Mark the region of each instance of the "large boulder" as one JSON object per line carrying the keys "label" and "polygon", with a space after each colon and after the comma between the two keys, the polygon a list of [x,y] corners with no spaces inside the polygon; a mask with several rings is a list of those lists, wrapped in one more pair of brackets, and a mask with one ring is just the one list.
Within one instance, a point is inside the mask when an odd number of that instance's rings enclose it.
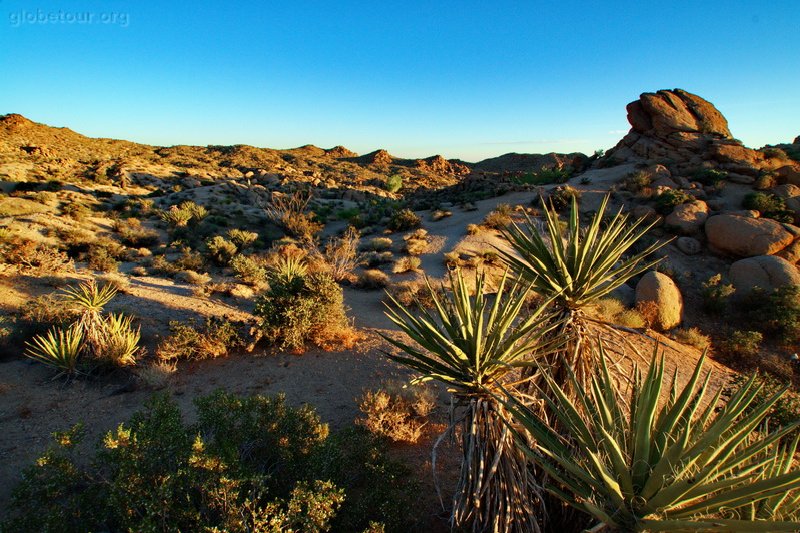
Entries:
{"label": "large boulder", "polygon": [[764,219],[752,218],[727,214],[708,217],[705,226],[705,232],[710,246],[718,251],[736,256],[745,257],[774,254],[791,244],[795,236],[780,223],[771,219]]}
{"label": "large boulder", "polygon": [[635,295],[637,305],[644,304],[655,304],[656,314],[653,326],[661,330],[669,330],[679,325],[682,319],[683,303],[681,292],[673,280],[663,273],[652,271],[644,275],[636,286]]}
{"label": "large boulder", "polygon": [[699,232],[708,218],[709,210],[707,205],[704,201],[698,200],[696,201],[677,205],[670,214],[666,217],[665,222],[666,226],[681,234],[688,235]]}
{"label": "large boulder", "polygon": [[788,285],[800,285],[800,273],[794,265],[781,257],[766,255],[746,258],[736,261],[730,267],[729,276],[738,294],[746,295],[758,288],[768,291]]}
{"label": "large boulder", "polygon": [[661,90],[656,93],[645,93],[641,95],[639,100],[627,105],[628,118],[634,130],[640,133],[654,133],[659,137],[665,137],[673,133],[681,132],[711,134],[715,134],[725,138],[732,138],[726,119],[711,103],[698,96],[679,89],[672,90]]}

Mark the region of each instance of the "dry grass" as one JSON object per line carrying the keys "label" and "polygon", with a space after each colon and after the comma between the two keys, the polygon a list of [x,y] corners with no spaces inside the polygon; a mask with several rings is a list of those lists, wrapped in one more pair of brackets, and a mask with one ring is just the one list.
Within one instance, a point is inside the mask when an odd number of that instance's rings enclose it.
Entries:
{"label": "dry grass", "polygon": [[402,442],[416,443],[421,436],[429,415],[435,407],[436,403],[434,395],[429,389],[420,387],[406,388],[396,385],[389,385],[386,389],[366,390],[359,401],[359,408],[365,416],[357,419],[356,423],[368,429],[371,433],[389,438],[393,441]]}
{"label": "dry grass", "polygon": [[359,288],[366,290],[377,290],[386,287],[389,283],[389,278],[387,274],[377,269],[370,269],[364,271],[359,274],[356,284]]}
{"label": "dry grass", "polygon": [[170,379],[177,369],[177,365],[176,361],[158,360],[137,369],[136,374],[140,381],[148,388],[154,390],[158,390],[163,389],[167,386]]}
{"label": "dry grass", "polygon": [[711,338],[703,333],[699,328],[695,327],[689,328],[680,328],[673,331],[672,335],[675,340],[683,344],[687,344],[695,347],[701,350],[708,348],[711,344]]}

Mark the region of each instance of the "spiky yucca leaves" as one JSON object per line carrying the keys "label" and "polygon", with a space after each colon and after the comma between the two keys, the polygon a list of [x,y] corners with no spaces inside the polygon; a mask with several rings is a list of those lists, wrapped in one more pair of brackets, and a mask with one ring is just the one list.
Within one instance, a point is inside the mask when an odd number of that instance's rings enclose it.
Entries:
{"label": "spiky yucca leaves", "polygon": [[131,366],[136,364],[136,357],[140,351],[139,342],[141,337],[140,328],[133,328],[132,317],[126,316],[121,313],[117,314],[111,313],[106,317],[100,353],[101,358],[107,361],[113,366]]}
{"label": "spiky yucca leaves", "polygon": [[590,223],[584,230],[580,226],[578,202],[572,199],[566,234],[562,231],[557,211],[542,202],[546,228],[542,229],[528,217],[522,226],[515,223],[502,230],[513,251],[497,250],[515,273],[533,283],[534,290],[546,297],[552,297],[559,318],[564,322],[559,333],[567,335],[570,340],[561,354],[550,358],[549,365],[556,381],[567,384],[567,366],[571,367],[578,377],[579,384],[587,383],[595,365],[590,356],[593,352],[585,341],[587,325],[583,309],[658,263],[660,259],[646,260],[650,255],[666,243],[654,243],[638,253],[624,257],[632,247],[654,224],[644,224],[643,218],[632,222],[621,210],[609,218],[605,218],[609,196],[605,196]]}
{"label": "spiky yucca leaves", "polygon": [[427,283],[427,288],[434,305],[432,310],[421,309],[418,316],[411,313],[390,295],[387,316],[419,346],[383,337],[405,353],[388,357],[422,374],[415,381],[437,380],[445,384],[464,408],[461,419],[461,442],[463,455],[460,479],[453,500],[452,526],[474,531],[496,531],[519,532],[538,531],[536,485],[520,451],[514,446],[512,433],[505,423],[507,412],[494,396],[512,369],[532,352],[543,349],[541,338],[558,325],[543,315],[544,306],[525,318],[521,316],[529,285],[516,279],[506,291],[507,275],[502,276],[493,304],[485,292],[485,275],[477,274],[474,297],[459,270],[450,274],[451,290],[443,297]]}
{"label": "spiky yucca leaves", "polygon": [[82,283],[76,287],[66,287],[63,291],[65,300],[76,307],[81,312],[75,326],[81,330],[85,342],[83,349],[90,357],[101,358],[105,335],[106,325],[102,316],[103,308],[117,295],[117,290],[112,285],[107,284],[101,287],[93,279]]}
{"label": "spiky yucca leaves", "polygon": [[568,396],[564,387],[548,376],[546,397],[565,434],[559,434],[533,412],[511,397],[507,404],[523,427],[533,436],[534,448],[528,448],[528,439],[518,441],[530,457],[560,483],[546,488],[572,506],[592,515],[610,530],[626,532],[651,531],[796,531],[800,490],[800,470],[792,469],[791,463],[797,443],[781,448],[780,439],[793,431],[797,424],[769,433],[753,433],[783,392],[758,405],[754,404],[760,388],[752,378],[734,393],[727,405],[718,409],[719,393],[709,401],[706,397],[710,374],[702,378],[702,357],[685,387],[678,391],[675,375],[666,401],[660,400],[664,381],[664,361],[655,352],[646,377],[637,371],[627,398],[611,375],[601,346],[599,353],[600,367],[586,391],[577,386],[574,399]]}
{"label": "spiky yucca leaves", "polygon": [[73,326],[66,329],[55,327],[43,335],[36,335],[30,342],[26,343],[27,347],[24,354],[28,357],[53,368],[64,374],[71,375],[77,374],[79,356],[83,345],[83,334],[81,329]]}

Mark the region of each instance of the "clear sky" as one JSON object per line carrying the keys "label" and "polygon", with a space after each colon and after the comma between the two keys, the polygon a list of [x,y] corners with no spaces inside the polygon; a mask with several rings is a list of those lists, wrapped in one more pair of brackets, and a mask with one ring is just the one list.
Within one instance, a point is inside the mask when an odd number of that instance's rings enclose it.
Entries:
{"label": "clear sky", "polygon": [[87,135],[120,138],[153,144],[245,144],[281,148],[310,144],[328,148],[340,144],[362,154],[382,147],[399,156],[422,157],[438,153],[473,161],[509,152],[592,151],[613,146],[629,128],[624,106],[643,92],[680,87],[712,101],[728,119],[733,134],[751,146],[790,141],[800,133],[800,0],[776,0],[580,2],[572,1],[529,1],[323,2],[75,1],[0,0],[0,113],[18,112],[38,122],[67,127]]}

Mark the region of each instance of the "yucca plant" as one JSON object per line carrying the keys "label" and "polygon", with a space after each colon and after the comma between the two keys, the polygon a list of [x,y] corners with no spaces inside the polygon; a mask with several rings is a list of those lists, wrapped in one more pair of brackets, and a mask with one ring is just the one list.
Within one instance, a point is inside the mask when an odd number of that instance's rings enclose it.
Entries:
{"label": "yucca plant", "polygon": [[386,340],[401,350],[402,354],[386,354],[393,360],[419,373],[414,382],[436,380],[445,384],[462,410],[460,416],[448,431],[461,424],[462,465],[457,489],[453,499],[452,525],[465,530],[523,532],[539,530],[536,502],[537,487],[520,451],[514,446],[512,433],[506,424],[507,411],[494,397],[514,369],[534,351],[548,349],[542,342],[542,336],[559,325],[544,315],[544,306],[525,317],[521,316],[530,284],[517,280],[509,284],[507,272],[500,281],[494,301],[485,292],[485,274],[476,274],[475,291],[473,296],[460,270],[450,274],[451,289],[441,296],[427,281],[427,288],[433,305],[431,311],[419,306],[419,315],[413,314],[390,295],[387,315],[415,344],[383,336]]}
{"label": "yucca plant", "polygon": [[544,296],[552,299],[556,318],[563,323],[558,334],[565,334],[570,339],[562,353],[550,358],[551,375],[560,383],[567,383],[567,368],[574,370],[580,384],[587,383],[594,367],[591,357],[592,351],[585,341],[589,322],[584,312],[586,307],[596,302],[634,277],[646,271],[660,261],[647,259],[665,243],[655,243],[632,255],[625,257],[631,248],[654,224],[644,224],[644,219],[632,221],[621,210],[607,219],[605,214],[609,198],[608,194],[602,201],[587,228],[581,228],[577,200],[573,197],[565,235],[562,229],[556,209],[545,204],[543,199],[544,229],[528,217],[522,225],[514,223],[501,231],[511,246],[511,251],[498,248],[499,253],[516,274],[531,282],[535,291]]}
{"label": "yucca plant", "polygon": [[74,326],[64,329],[56,326],[43,335],[34,336],[32,340],[26,343],[27,347],[24,354],[28,357],[55,369],[61,374],[72,376],[78,372],[78,362],[84,339],[82,330]]}
{"label": "yucca plant", "polygon": [[117,290],[112,285],[107,284],[101,287],[93,279],[82,283],[76,287],[66,287],[63,291],[65,300],[79,309],[80,315],[75,325],[82,333],[85,342],[83,350],[91,357],[101,357],[102,348],[104,341],[106,325],[102,316],[103,308],[117,295]]}
{"label": "yucca plant", "polygon": [[507,406],[533,439],[521,438],[518,442],[532,460],[559,482],[546,488],[567,503],[593,516],[600,523],[592,531],[728,531],[733,532],[798,531],[798,502],[800,498],[800,470],[791,467],[797,442],[781,448],[780,439],[792,431],[798,423],[773,432],[754,433],[780,395],[780,391],[761,404],[754,404],[760,389],[753,377],[733,394],[726,405],[718,407],[720,392],[710,399],[706,397],[710,373],[702,378],[702,357],[687,384],[679,390],[675,373],[668,395],[662,398],[665,371],[663,358],[654,353],[649,370],[644,377],[637,371],[626,395],[609,372],[602,346],[598,349],[600,365],[586,390],[578,386],[576,375],[570,376],[575,392],[571,398],[564,386],[545,373],[547,391],[543,394],[564,433],[556,432],[541,416],[510,397]]}
{"label": "yucca plant", "polygon": [[131,366],[136,364],[136,357],[140,350],[139,343],[141,336],[139,327],[134,329],[132,322],[132,318],[121,313],[117,314],[111,313],[106,318],[102,338],[102,344],[99,355],[101,359],[108,361],[114,366]]}

